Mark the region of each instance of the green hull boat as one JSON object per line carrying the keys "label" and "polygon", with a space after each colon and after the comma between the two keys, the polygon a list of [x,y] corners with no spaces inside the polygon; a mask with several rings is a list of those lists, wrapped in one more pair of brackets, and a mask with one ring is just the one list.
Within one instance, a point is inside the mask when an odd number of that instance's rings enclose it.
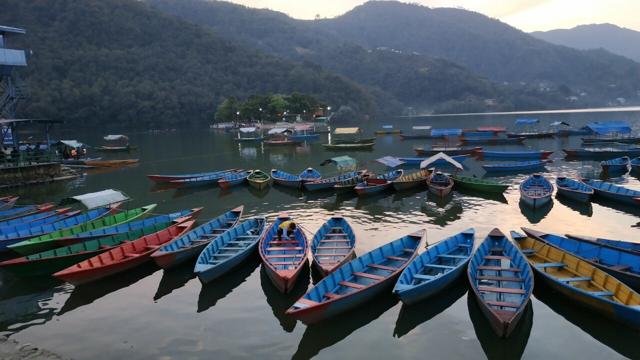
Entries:
{"label": "green hull boat", "polygon": [[27,256],[0,262],[0,268],[11,272],[21,276],[35,276],[50,275],[54,273],[120,245],[125,242],[132,241],[140,238],[163,230],[176,223],[170,221],[168,222],[157,223],[142,229],[135,230],[125,233],[96,238],[82,242],[67,246],[61,247]]}
{"label": "green hull boat", "polygon": [[[137,219],[147,214],[155,208],[157,204],[153,204],[130,210],[123,211],[114,215],[107,216],[93,221],[78,225],[74,227],[53,232],[29,239],[9,246],[8,248],[22,255],[28,255],[47,250],[52,249],[59,246],[57,240],[62,239],[73,238],[75,234],[80,234],[88,231],[120,225]],[[78,238],[77,243],[86,239]]]}
{"label": "green hull boat", "polygon": [[461,188],[480,192],[495,193],[503,193],[507,190],[509,186],[507,185],[491,181],[479,178],[454,175],[453,177],[455,186]]}

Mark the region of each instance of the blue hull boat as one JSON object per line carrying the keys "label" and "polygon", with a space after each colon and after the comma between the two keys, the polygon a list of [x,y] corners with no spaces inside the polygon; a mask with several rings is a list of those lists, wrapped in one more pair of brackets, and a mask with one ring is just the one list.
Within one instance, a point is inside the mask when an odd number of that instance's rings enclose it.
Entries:
{"label": "blue hull boat", "polygon": [[29,223],[41,220],[48,218],[52,216],[64,214],[72,209],[66,208],[54,210],[52,205],[50,210],[38,212],[34,211],[23,215],[5,218],[4,220],[0,221],[0,228],[8,227],[23,224]]}
{"label": "blue hull boat", "polygon": [[[405,166],[419,166],[425,160],[429,157],[399,157],[398,160],[403,161]],[[450,157],[461,164],[463,162],[470,157],[469,155],[456,155]],[[447,161],[442,159],[435,160],[431,165],[436,166],[451,166]]]}
{"label": "blue hull boat", "polygon": [[287,187],[295,188],[300,189],[302,185],[302,179],[298,176],[282,171],[274,169],[272,169],[270,174],[274,182],[275,183]]}
{"label": "blue hull boat", "polygon": [[625,173],[628,171],[630,164],[630,158],[626,156],[622,157],[603,161],[600,163],[602,168],[604,172],[613,172],[618,173],[620,172]]}
{"label": "blue hull boat", "polygon": [[226,175],[218,181],[218,185],[223,189],[228,189],[235,186],[242,184],[247,181],[247,177],[251,175],[254,171],[243,171],[245,172],[232,173]]}
{"label": "blue hull boat", "polygon": [[149,179],[157,183],[169,183],[174,181],[185,180],[195,178],[209,177],[210,176],[215,177],[223,175],[227,173],[236,171],[232,169],[231,170],[227,170],[208,172],[196,173],[184,174],[152,175],[146,175]]}
{"label": "blue hull boat", "polygon": [[355,256],[355,249],[356,237],[353,230],[347,221],[342,217],[338,216],[334,216],[324,223],[315,234],[311,242],[311,252],[314,266],[322,276],[326,276],[350,260]]}
{"label": "blue hull boat", "polygon": [[69,210],[65,208],[63,212],[54,211],[50,213],[54,214],[47,217],[36,220],[30,222],[20,223],[0,227],[0,234],[2,235],[21,232],[28,231],[28,229],[46,225],[55,223],[75,215],[79,214],[79,212],[66,212]]}
{"label": "blue hull boat", "polygon": [[404,171],[400,169],[401,170],[395,170],[382,175],[367,178],[362,182],[357,184],[354,189],[359,196],[364,196],[373,194],[380,193],[389,189],[392,187],[392,182],[400,177],[404,174]]}
{"label": "blue hull boat", "polygon": [[630,163],[631,169],[632,172],[633,170],[636,174],[640,174],[640,157],[636,157],[636,158],[631,159]]}
{"label": "blue hull boat", "polygon": [[640,197],[640,191],[630,189],[617,185],[611,183],[598,180],[590,179],[583,179],[582,181],[587,185],[593,188],[596,195],[625,204],[636,205],[638,200],[633,200]]}
{"label": "blue hull boat", "polygon": [[483,169],[488,173],[497,172],[509,172],[530,171],[534,171],[542,169],[545,167],[548,161],[546,160],[537,160],[533,161],[529,161],[513,162],[494,164],[488,164],[482,165]]}
{"label": "blue hull boat", "polygon": [[288,139],[295,141],[312,141],[319,140],[320,136],[319,134],[302,134],[300,135],[290,135],[289,134]]}
{"label": "blue hull boat", "polygon": [[312,191],[332,190],[337,183],[355,178],[361,175],[361,172],[355,172],[355,171],[328,178],[312,181],[304,182],[303,187],[308,191]]}
{"label": "blue hull boat", "polygon": [[532,271],[527,261],[521,253],[507,238],[499,229],[493,229],[475,252],[469,263],[467,272],[472,291],[475,296],[482,311],[498,336],[507,338],[515,328],[529,302],[534,286],[534,279]]}
{"label": "blue hull boat", "polygon": [[362,255],[339,268],[320,281],[303,296],[295,302],[293,306],[287,310],[287,314],[307,324],[313,324],[332,317],[364,304],[392,285],[403,270],[414,258],[426,231],[422,230],[416,233],[405,236]]}
{"label": "blue hull boat", "polygon": [[243,206],[238,207],[223,214],[191,230],[182,236],[176,238],[165,244],[152,254],[151,257],[159,267],[166,269],[177,266],[198,256],[207,245],[221,236],[237,224],[243,212]]}
{"label": "blue hull boat", "polygon": [[531,160],[540,159],[538,160],[547,159],[554,151],[493,151],[481,150],[474,153],[480,159],[503,159],[522,160],[533,159]]}
{"label": "blue hull boat", "polygon": [[527,235],[566,251],[612,275],[626,284],[635,289],[640,289],[640,254],[630,250],[624,250],[604,244],[572,238],[567,238],[526,228],[521,228]]}
{"label": "blue hull boat", "polygon": [[563,150],[568,158],[572,158],[597,159],[603,159],[626,156],[631,157],[636,157],[640,156],[640,147],[625,148],[613,148],[610,147],[606,148],[589,148],[567,149],[563,149]]}
{"label": "blue hull boat", "polygon": [[540,174],[535,174],[530,176],[521,183],[519,188],[522,202],[535,209],[544,206],[550,202],[553,191],[553,186],[545,177]]}
{"label": "blue hull boat", "polygon": [[236,173],[236,171],[230,172],[226,171],[224,172],[218,172],[203,176],[193,177],[188,178],[169,181],[169,183],[173,185],[185,187],[202,186],[208,185],[217,184],[219,180],[230,174]]}
{"label": "blue hull boat", "polygon": [[475,235],[474,229],[468,229],[458,234],[438,242],[413,260],[404,270],[397,281],[393,291],[405,304],[414,304],[441,291],[461,276],[466,268],[473,250]]}
{"label": "blue hull boat", "polygon": [[595,242],[614,247],[622,249],[636,252],[640,253],[640,243],[636,242],[617,240],[599,238],[595,238],[586,236],[566,234],[567,237],[585,241],[590,241]]}
{"label": "blue hull boat", "polygon": [[316,169],[312,168],[307,168],[299,174],[299,176],[303,183],[309,181],[314,181],[319,180],[323,177],[321,175]]}
{"label": "blue hull boat", "polygon": [[203,249],[198,258],[194,267],[194,271],[203,285],[227,273],[235,267],[239,265],[255,252],[259,242],[259,240],[266,230],[266,219],[263,217],[255,217],[247,220],[232,228],[211,242]]}
{"label": "blue hull boat", "polygon": [[[24,206],[15,206],[9,209],[0,211],[0,221],[4,222],[6,220],[18,218],[24,215],[33,214],[33,211],[37,210],[40,207],[37,205],[28,205]],[[48,204],[51,206],[54,204]]]}
{"label": "blue hull boat", "polygon": [[561,176],[556,179],[557,192],[558,194],[576,201],[583,202],[589,202],[594,193],[594,189],[580,181]]}

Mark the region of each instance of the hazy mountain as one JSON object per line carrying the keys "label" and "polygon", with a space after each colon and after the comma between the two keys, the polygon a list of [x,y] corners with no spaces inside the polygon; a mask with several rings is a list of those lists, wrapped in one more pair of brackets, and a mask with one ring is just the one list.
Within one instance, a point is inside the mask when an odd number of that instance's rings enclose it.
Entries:
{"label": "hazy mountain", "polygon": [[532,32],[531,35],[543,40],[556,44],[570,47],[578,49],[596,49],[601,48],[609,51],[615,54],[621,55],[636,61],[640,63],[640,32],[610,24],[592,24],[578,26],[571,29],[560,29],[543,32]]}

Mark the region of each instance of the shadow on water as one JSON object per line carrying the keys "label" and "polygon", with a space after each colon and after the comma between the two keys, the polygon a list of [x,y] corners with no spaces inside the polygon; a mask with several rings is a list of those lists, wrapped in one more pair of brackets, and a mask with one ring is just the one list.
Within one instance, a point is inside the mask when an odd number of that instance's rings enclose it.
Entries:
{"label": "shadow on water", "polygon": [[241,265],[219,278],[202,286],[198,297],[197,312],[200,313],[206,311],[217,304],[218,301],[224,298],[234,291],[233,290],[243,283],[256,269],[260,263],[258,256],[254,254]]}
{"label": "shadow on water", "polygon": [[336,194],[333,202],[329,201],[322,204],[322,208],[330,211],[334,211],[338,210],[342,208],[344,203],[352,200],[357,198],[357,194],[353,191],[337,193]]}
{"label": "shadow on water", "polygon": [[405,200],[403,199],[421,197],[426,193],[427,189],[426,185],[424,186],[420,186],[407,189],[398,191],[395,192],[393,196],[393,202],[399,202]]}
{"label": "shadow on water", "polygon": [[400,338],[407,334],[418,326],[428,321],[439,314],[443,312],[457,301],[467,292],[468,288],[466,277],[460,277],[457,281],[441,291],[435,296],[430,297],[418,303],[410,305],[402,305],[394,330],[394,336]]}
{"label": "shadow on water", "polygon": [[328,319],[317,324],[309,325],[306,329],[301,339],[296,352],[291,359],[309,359],[315,356],[323,350],[341,341],[357,330],[367,325],[393,307],[398,301],[397,297],[392,294],[391,291],[386,291],[367,304],[347,313]]}
{"label": "shadow on water", "polygon": [[470,190],[472,189],[466,189],[460,188],[455,191],[462,195],[490,200],[505,204],[509,203],[502,193],[490,193],[478,191]]}
{"label": "shadow on water", "polygon": [[521,212],[531,224],[536,224],[543,220],[550,212],[554,205],[553,200],[546,204],[541,207],[533,208],[527,205],[520,199],[519,206]]}
{"label": "shadow on water", "polygon": [[208,185],[189,186],[183,187],[178,187],[173,194],[173,198],[179,198],[188,196],[202,192],[214,190],[219,190],[218,186],[214,184],[210,184]]}
{"label": "shadow on water", "polygon": [[482,312],[475,297],[470,293],[467,298],[468,311],[477,337],[486,355],[489,360],[504,360],[521,359],[529,339],[533,323],[533,308],[531,302],[526,307],[519,323],[508,338],[501,338],[496,335],[488,321]]}
{"label": "shadow on water", "polygon": [[167,191],[172,190],[176,190],[180,188],[180,186],[174,184],[166,183],[154,183],[151,189],[150,190],[151,193],[155,193]]}
{"label": "shadow on water", "polygon": [[291,333],[295,328],[297,321],[293,318],[285,314],[285,313],[299,298],[303,296],[309,287],[310,275],[309,265],[305,265],[305,267],[300,274],[297,283],[290,293],[286,294],[281,293],[272,283],[263,267],[261,265],[260,278],[260,283],[268,304],[272,308],[272,312],[279,322],[284,331]]}
{"label": "shadow on water", "polygon": [[586,202],[588,203],[581,202],[565,197],[561,195],[556,195],[556,199],[563,205],[585,216],[589,217],[593,216],[593,208],[591,202]]}
{"label": "shadow on water", "polygon": [[617,211],[626,213],[638,216],[640,216],[640,206],[617,202],[597,195],[593,198],[593,202],[604,207]]}
{"label": "shadow on water", "polygon": [[355,206],[355,209],[359,209],[370,208],[372,209],[378,207],[376,206],[387,207],[382,203],[387,202],[391,202],[391,196],[392,192],[390,188],[382,192],[364,196],[358,196]]}
{"label": "shadow on water", "polygon": [[598,341],[612,349],[618,353],[630,359],[640,359],[640,348],[638,345],[638,339],[640,339],[640,331],[627,327],[626,326],[592,311],[588,311],[584,307],[578,306],[570,299],[556,292],[545,283],[541,281],[536,281],[536,285],[534,289],[534,296],[558,314],[591,336]]}
{"label": "shadow on water", "polygon": [[463,212],[463,205],[458,201],[452,201],[447,203],[445,198],[444,203],[440,202],[428,201],[424,202],[421,206],[421,211],[429,217],[428,223],[443,227],[444,226],[460,219]]}
{"label": "shadow on water", "polygon": [[196,277],[195,273],[193,272],[194,262],[190,261],[175,268],[164,270],[156,292],[153,299],[156,301],[178,289],[186,285],[187,282]]}
{"label": "shadow on water", "polygon": [[620,182],[624,180],[619,180],[617,179],[622,179],[627,173],[629,171],[625,170],[617,170],[615,171],[602,171],[599,176],[600,180],[605,180],[613,182]]}
{"label": "shadow on water", "polygon": [[272,186],[267,186],[266,188],[262,189],[258,189],[251,186],[248,186],[248,192],[252,194],[253,196],[257,198],[262,199],[267,196],[270,191],[271,187]]}
{"label": "shadow on water", "polygon": [[91,283],[79,286],[75,288],[61,309],[58,315],[62,315],[83,306],[90,304],[99,299],[109,294],[130,286],[159,270],[159,268],[151,261],[127,271],[126,276],[119,275],[113,276]]}
{"label": "shadow on water", "polygon": [[273,188],[279,192],[290,196],[299,199],[303,197],[303,192],[299,189],[292,188],[281,185],[275,184],[273,184]]}

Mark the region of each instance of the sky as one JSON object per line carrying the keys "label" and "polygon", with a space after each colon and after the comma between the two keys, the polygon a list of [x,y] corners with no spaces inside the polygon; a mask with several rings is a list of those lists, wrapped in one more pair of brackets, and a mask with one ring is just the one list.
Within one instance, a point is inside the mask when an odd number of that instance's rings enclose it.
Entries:
{"label": "sky", "polygon": [[[527,32],[542,30],[542,31],[560,28],[571,28],[577,25],[599,23],[610,23],[620,26],[640,31],[640,0],[412,0],[403,2],[417,3],[431,7],[459,7],[479,12],[502,21]],[[229,0],[232,2],[256,8],[266,8],[286,13],[292,17],[300,19],[313,19],[317,14],[321,17],[336,17],[367,1],[365,0]]]}

